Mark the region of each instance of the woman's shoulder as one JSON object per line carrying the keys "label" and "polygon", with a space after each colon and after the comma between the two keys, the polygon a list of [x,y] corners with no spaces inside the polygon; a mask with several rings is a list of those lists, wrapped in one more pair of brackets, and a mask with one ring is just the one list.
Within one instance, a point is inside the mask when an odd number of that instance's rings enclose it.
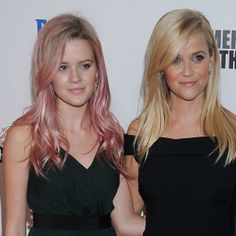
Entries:
{"label": "woman's shoulder", "polygon": [[140,126],[140,122],[139,118],[135,118],[129,125],[127,130],[127,134],[132,135],[134,135],[135,136],[138,132]]}
{"label": "woman's shoulder", "polygon": [[25,147],[30,143],[31,139],[31,126],[29,125],[12,125],[6,130],[5,137],[5,138],[3,142],[4,149],[6,145],[9,146],[20,146]]}
{"label": "woman's shoulder", "polygon": [[25,161],[27,158],[29,154],[31,145],[31,127],[27,125],[12,125],[7,129],[3,142],[3,161],[4,165],[11,164],[15,163],[19,161]]}
{"label": "woman's shoulder", "polygon": [[31,134],[31,126],[29,125],[13,125],[9,127],[6,132],[6,137],[15,139],[19,140],[23,140],[22,141],[29,138]]}

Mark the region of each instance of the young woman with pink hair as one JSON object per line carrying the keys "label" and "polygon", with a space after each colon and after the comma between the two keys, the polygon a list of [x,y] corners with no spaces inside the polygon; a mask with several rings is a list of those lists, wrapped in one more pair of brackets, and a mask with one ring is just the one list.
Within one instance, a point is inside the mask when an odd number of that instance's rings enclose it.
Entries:
{"label": "young woman with pink hair", "polygon": [[26,219],[27,205],[32,209],[34,223],[28,235],[35,236],[96,235],[102,236],[123,235],[142,235],[144,228],[144,221],[141,216],[135,215],[125,175],[123,153],[123,131],[116,119],[109,110],[110,102],[110,94],[104,60],[101,45],[96,33],[91,25],[83,18],[68,14],[64,14],[55,17],[48,21],[39,34],[34,51],[32,63],[32,78],[33,104],[23,116],[16,120],[8,130],[4,144],[3,161],[5,216],[4,236],[26,236]]}

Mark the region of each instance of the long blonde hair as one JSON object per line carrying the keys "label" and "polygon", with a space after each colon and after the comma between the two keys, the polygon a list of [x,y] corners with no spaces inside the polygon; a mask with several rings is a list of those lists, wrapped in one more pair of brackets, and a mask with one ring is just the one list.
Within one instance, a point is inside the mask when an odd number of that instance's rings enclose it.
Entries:
{"label": "long blonde hair", "polygon": [[145,65],[142,85],[143,101],[143,108],[139,117],[139,129],[136,138],[138,153],[138,157],[142,158],[146,156],[150,147],[163,133],[166,127],[170,117],[170,109],[168,101],[169,95],[169,90],[163,77],[163,73],[176,57],[180,51],[192,36],[200,32],[204,34],[207,42],[210,54],[214,59],[214,64],[211,72],[209,76],[209,81],[205,90],[205,99],[201,116],[201,125],[202,129],[206,135],[211,137],[215,136],[218,140],[219,154],[219,158],[227,150],[228,150],[226,164],[234,160],[236,155],[236,131],[235,127],[232,123],[232,119],[233,115],[225,108],[220,104],[219,97],[219,88],[220,67],[218,50],[213,31],[206,17],[200,12],[188,9],[177,9],[169,12],[162,17],[155,26],[149,41],[145,57]]}

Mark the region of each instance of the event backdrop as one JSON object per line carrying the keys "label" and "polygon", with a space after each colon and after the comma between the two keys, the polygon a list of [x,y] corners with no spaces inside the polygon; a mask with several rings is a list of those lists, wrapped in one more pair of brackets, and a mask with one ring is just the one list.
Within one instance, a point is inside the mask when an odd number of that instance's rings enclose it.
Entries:
{"label": "event backdrop", "polygon": [[[221,0],[217,1],[209,0],[200,0],[196,1],[192,0],[82,0],[69,0],[65,1],[61,0],[1,0],[0,9],[0,30],[1,34],[0,41],[1,48],[0,59],[0,76],[1,80],[0,87],[0,130],[9,126],[16,118],[22,114],[24,109],[31,104],[30,83],[30,66],[33,46],[39,30],[48,19],[60,13],[68,12],[77,14],[85,17],[94,25],[101,40],[108,72],[110,85],[112,96],[112,110],[125,129],[126,129],[130,121],[136,116],[137,112],[139,97],[139,92],[143,70],[144,55],[147,43],[153,28],[159,17],[168,11],[178,8],[190,8],[202,11],[210,21],[214,30],[220,52],[222,70],[221,95],[222,103],[236,114],[236,25],[235,12],[236,4],[235,0]],[[0,188],[0,196],[2,196],[2,182]]]}

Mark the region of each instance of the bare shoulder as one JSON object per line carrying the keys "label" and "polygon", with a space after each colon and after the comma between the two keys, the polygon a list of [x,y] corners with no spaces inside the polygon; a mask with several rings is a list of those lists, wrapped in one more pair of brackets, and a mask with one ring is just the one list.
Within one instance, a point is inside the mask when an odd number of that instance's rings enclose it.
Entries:
{"label": "bare shoulder", "polygon": [[29,141],[29,140],[31,136],[31,127],[29,125],[19,126],[21,125],[15,126],[13,125],[8,129],[6,133],[6,137],[5,141],[24,143],[24,142]]}
{"label": "bare shoulder", "polygon": [[27,155],[28,151],[27,151],[30,145],[31,141],[31,127],[27,125],[23,126],[12,126],[7,130],[5,139],[3,145],[3,156],[16,156],[11,154],[19,154],[18,157],[24,159]]}
{"label": "bare shoulder", "polygon": [[139,129],[140,125],[140,120],[137,118],[133,120],[130,124],[128,128],[127,133],[131,135],[136,135]]}

